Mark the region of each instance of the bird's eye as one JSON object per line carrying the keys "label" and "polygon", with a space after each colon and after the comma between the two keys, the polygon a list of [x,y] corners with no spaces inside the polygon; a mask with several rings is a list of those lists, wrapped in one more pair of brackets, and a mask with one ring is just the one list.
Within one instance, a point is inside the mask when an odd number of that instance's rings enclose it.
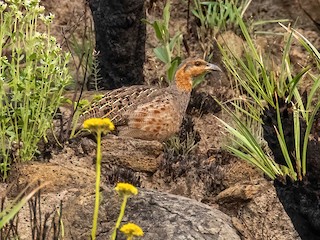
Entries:
{"label": "bird's eye", "polygon": [[195,66],[201,66],[202,64],[200,61],[196,61],[195,64]]}

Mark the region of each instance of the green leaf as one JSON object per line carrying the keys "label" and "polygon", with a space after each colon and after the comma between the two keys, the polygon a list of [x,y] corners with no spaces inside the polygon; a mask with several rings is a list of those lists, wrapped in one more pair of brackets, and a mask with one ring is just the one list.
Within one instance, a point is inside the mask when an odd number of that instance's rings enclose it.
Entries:
{"label": "green leaf", "polygon": [[175,47],[175,46],[178,40],[179,42],[182,37],[182,35],[179,31],[178,34],[177,32],[173,38],[172,38],[169,44],[169,48],[171,52],[172,52]]}
{"label": "green leaf", "polygon": [[163,62],[167,64],[170,63],[169,55],[168,54],[167,50],[163,47],[159,46],[161,47],[156,47],[154,50],[154,52],[157,57],[158,58]]}
{"label": "green leaf", "polygon": [[169,81],[172,81],[174,79],[174,75],[178,67],[181,62],[181,58],[177,57],[179,58],[175,58],[171,63],[171,66],[169,68],[167,72]]}
{"label": "green leaf", "polygon": [[164,8],[163,13],[164,24],[167,29],[169,28],[170,12],[170,1],[166,1],[166,4]]}
{"label": "green leaf", "polygon": [[165,40],[165,36],[163,36],[163,28],[162,23],[158,22],[160,21],[155,21],[152,26],[153,26],[154,30],[156,34],[157,39],[161,41],[164,41]]}
{"label": "green leaf", "polygon": [[279,167],[262,149],[257,140],[255,136],[253,136],[250,130],[243,124],[242,120],[238,117],[230,110],[226,107],[222,106],[232,118],[236,125],[235,129],[221,119],[218,119],[226,128],[229,133],[234,137],[235,141],[239,146],[240,150],[236,150],[236,149],[227,145],[227,149],[232,149],[232,152],[237,156],[251,163],[259,168],[269,176],[273,179],[279,175],[284,175]]}

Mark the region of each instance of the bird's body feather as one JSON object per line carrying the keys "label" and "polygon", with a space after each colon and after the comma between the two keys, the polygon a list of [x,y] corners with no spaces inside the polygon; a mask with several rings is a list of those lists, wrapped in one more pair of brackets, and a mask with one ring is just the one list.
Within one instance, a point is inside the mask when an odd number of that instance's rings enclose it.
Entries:
{"label": "bird's body feather", "polygon": [[189,60],[180,66],[176,74],[176,80],[168,88],[161,88],[139,85],[128,87],[124,87],[106,92],[102,99],[92,105],[90,109],[81,115],[83,120],[94,117],[102,118],[106,117],[110,118],[117,127],[120,135],[148,140],[157,140],[162,141],[168,138],[179,130],[181,124],[189,102],[192,86],[192,77],[197,76],[208,70],[212,66],[217,67],[202,60]]}

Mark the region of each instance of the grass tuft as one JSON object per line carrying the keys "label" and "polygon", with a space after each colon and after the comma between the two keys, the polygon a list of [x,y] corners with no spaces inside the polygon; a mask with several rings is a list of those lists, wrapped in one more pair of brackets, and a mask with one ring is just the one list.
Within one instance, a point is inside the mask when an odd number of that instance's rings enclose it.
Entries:
{"label": "grass tuft", "polygon": [[[0,141],[1,145],[0,150],[1,160],[0,169],[3,179],[7,177],[8,168],[12,159],[22,161],[27,161],[31,159],[37,151],[37,145],[41,139],[46,139],[46,135],[47,131],[52,125],[53,118],[59,106],[62,99],[62,92],[69,83],[71,78],[67,67],[70,55],[62,51],[55,38],[51,36],[50,27],[54,17],[52,14],[44,15],[44,7],[39,5],[39,1],[34,0],[32,1],[7,1],[1,4],[0,11]],[[44,27],[45,31],[38,32],[40,21]]]}
{"label": "grass tuft", "polygon": [[[314,98],[319,91],[320,72],[319,63],[319,52],[305,37],[295,30],[280,24],[288,31],[285,35],[285,43],[280,68],[266,61],[259,49],[255,43],[242,19],[238,16],[239,25],[246,41],[244,57],[237,57],[227,48],[219,47],[223,56],[223,60],[228,71],[235,80],[236,91],[241,97],[231,101],[232,108],[224,105],[224,109],[231,115],[234,122],[233,126],[220,120],[230,134],[232,145],[227,146],[228,150],[238,157],[251,163],[260,169],[272,179],[279,177],[285,180],[285,174],[294,180],[302,180],[307,170],[307,151],[310,134],[314,119],[320,107],[320,99]],[[290,61],[290,52],[292,43],[294,39],[298,40],[315,60],[318,64],[317,67],[309,66],[298,69],[293,66]],[[310,78],[314,81],[311,89],[304,97],[299,88],[299,83],[305,78]],[[272,150],[274,159],[262,148],[263,142],[263,136]],[[263,128],[263,135],[256,134],[252,129]]]}

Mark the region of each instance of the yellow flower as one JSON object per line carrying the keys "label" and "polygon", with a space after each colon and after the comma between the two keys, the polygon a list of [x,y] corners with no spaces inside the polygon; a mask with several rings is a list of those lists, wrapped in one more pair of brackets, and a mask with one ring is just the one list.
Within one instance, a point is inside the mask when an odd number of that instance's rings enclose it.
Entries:
{"label": "yellow flower", "polygon": [[121,195],[128,195],[126,196],[137,195],[138,193],[138,192],[137,188],[132,185],[133,184],[125,183],[118,183],[116,187],[115,188],[116,191]]}
{"label": "yellow flower", "polygon": [[120,231],[124,233],[128,238],[128,239],[132,239],[133,236],[137,236],[139,237],[144,235],[144,233],[142,229],[137,225],[133,223],[126,223],[128,224],[124,224],[120,229]]}
{"label": "yellow flower", "polygon": [[115,127],[114,125],[109,118],[92,118],[85,120],[83,124],[83,128],[91,130],[97,132],[97,131],[101,131],[105,133],[111,131],[115,129]]}

